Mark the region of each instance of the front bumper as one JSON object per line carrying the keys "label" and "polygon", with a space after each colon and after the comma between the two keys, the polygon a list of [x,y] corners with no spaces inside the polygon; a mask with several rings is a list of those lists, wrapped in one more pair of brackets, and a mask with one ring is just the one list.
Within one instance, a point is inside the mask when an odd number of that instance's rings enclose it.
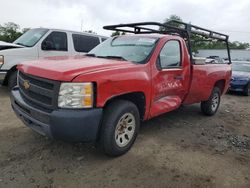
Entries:
{"label": "front bumper", "polygon": [[101,108],[81,110],[76,110],[60,109],[54,110],[50,112],[46,112],[36,108],[25,102],[20,94],[18,86],[12,90],[11,95],[11,104],[13,109],[18,117],[22,120],[24,124],[40,134],[52,138],[72,142],[82,142],[95,141],[97,138],[101,120],[102,114],[102,110]]}
{"label": "front bumper", "polygon": [[6,75],[7,75],[7,71],[4,71],[0,70],[0,84],[2,84],[5,79]]}

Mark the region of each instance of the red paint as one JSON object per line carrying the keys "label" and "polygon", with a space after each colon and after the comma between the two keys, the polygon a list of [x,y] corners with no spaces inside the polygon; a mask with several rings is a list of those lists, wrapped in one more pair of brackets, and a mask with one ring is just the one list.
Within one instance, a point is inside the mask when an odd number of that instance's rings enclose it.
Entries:
{"label": "red paint", "polygon": [[[227,91],[231,75],[231,66],[226,64],[190,65],[189,55],[184,40],[178,36],[160,35],[160,39],[148,63],[144,64],[135,64],[131,62],[125,61],[107,59],[90,57],[62,57],[46,59],[33,62],[26,62],[18,67],[19,70],[27,73],[49,79],[71,82],[95,82],[97,86],[97,99],[96,103],[97,107],[104,107],[108,100],[112,98],[123,94],[135,92],[140,92],[144,93],[146,101],[146,110],[144,118],[146,120],[166,112],[172,111],[177,108],[182,104],[188,104],[197,103],[208,99],[216,82],[222,80],[226,83],[223,92]],[[182,46],[182,68],[158,70],[156,66],[156,61],[161,49],[167,40],[179,40]],[[183,79],[175,79],[180,76]]]}

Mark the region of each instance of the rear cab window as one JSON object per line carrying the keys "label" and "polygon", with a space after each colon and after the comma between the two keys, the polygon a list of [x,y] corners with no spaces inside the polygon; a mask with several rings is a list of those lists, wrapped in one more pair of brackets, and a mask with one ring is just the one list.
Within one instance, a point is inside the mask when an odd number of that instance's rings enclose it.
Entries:
{"label": "rear cab window", "polygon": [[98,45],[99,43],[100,45],[100,41],[99,37],[83,35],[79,34],[72,34],[73,42],[75,51],[79,52],[83,52],[87,53],[88,52]]}

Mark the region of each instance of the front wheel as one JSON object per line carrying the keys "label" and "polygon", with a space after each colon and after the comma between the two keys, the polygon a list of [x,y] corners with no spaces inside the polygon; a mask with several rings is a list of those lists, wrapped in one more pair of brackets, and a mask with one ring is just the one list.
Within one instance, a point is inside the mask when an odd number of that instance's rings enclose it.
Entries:
{"label": "front wheel", "polygon": [[140,124],[140,118],[138,109],[135,104],[129,101],[120,100],[114,102],[110,104],[105,108],[104,115],[101,132],[99,144],[102,149],[104,153],[110,156],[119,156],[129,151],[133,144],[137,136],[139,130]]}
{"label": "front wheel", "polygon": [[215,87],[213,90],[211,95],[207,101],[202,101],[201,104],[201,111],[206,115],[210,116],[214,115],[217,111],[219,107],[220,103],[221,92],[219,88]]}

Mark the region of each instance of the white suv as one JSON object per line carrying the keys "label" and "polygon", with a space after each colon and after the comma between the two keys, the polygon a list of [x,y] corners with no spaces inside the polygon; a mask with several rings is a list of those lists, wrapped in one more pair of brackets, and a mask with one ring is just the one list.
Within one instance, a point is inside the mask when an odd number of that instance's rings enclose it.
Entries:
{"label": "white suv", "polygon": [[84,54],[88,52],[96,46],[108,38],[106,37],[97,35],[89,33],[78,32],[62,30],[55,29],[39,28],[34,28],[36,29],[31,29],[18,38],[14,43],[10,43],[0,42],[0,84],[8,85],[9,89],[16,85],[16,73],[17,75],[16,67],[18,63],[29,60],[33,60],[46,57],[59,56],[68,56]]}

